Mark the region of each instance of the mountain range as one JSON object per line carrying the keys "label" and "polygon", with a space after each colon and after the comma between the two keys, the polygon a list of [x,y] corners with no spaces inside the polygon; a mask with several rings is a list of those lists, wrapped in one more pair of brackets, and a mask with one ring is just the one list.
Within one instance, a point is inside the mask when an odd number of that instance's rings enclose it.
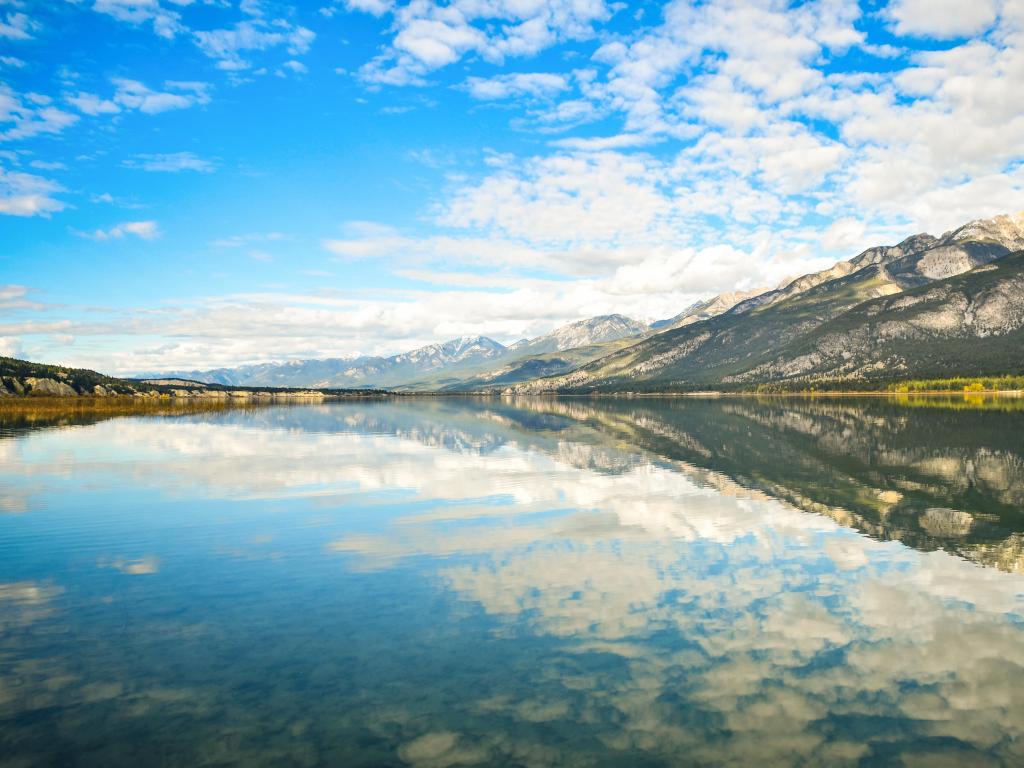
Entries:
{"label": "mountain range", "polygon": [[173,389],[199,382],[218,387],[286,388],[533,393],[661,392],[707,390],[876,389],[907,380],[994,377],[1024,374],[1024,216],[1024,212],[973,221],[938,237],[918,233],[895,245],[874,247],[822,271],[797,277],[769,290],[727,292],[691,305],[673,317],[647,325],[619,314],[603,315],[565,325],[545,335],[506,346],[486,336],[467,336],[393,355],[302,360],[206,370],[154,372],[132,380],[112,379],[93,372],[2,358],[8,380],[0,381],[0,396],[43,387],[24,383],[34,377],[54,389],[64,383],[76,393],[134,391],[142,384]]}
{"label": "mountain range", "polygon": [[[518,381],[545,373],[558,373],[595,358],[604,350],[600,345],[644,334],[649,329],[644,324],[621,315],[612,314],[575,322],[533,339],[524,339],[507,346],[485,336],[468,336],[426,346],[391,356],[361,356],[293,361],[208,370],[176,371],[147,374],[146,378],[157,376],[236,386],[311,387],[329,388],[356,387],[436,389],[454,386],[486,376],[488,372],[510,370],[526,365],[522,374],[505,380]],[[573,352],[564,359],[555,357],[541,362],[539,358],[567,351]]]}
{"label": "mountain range", "polygon": [[1024,250],[1024,212],[971,222],[938,238],[925,234],[913,236],[894,246],[875,247],[821,272],[802,276],[780,287],[746,299],[715,316],[648,336],[563,375],[517,385],[518,392],[681,391],[705,388],[719,389],[849,387],[905,379],[1008,374],[1024,371],[1024,258],[1015,252]]}
{"label": "mountain range", "polygon": [[1011,253],[1024,249],[1024,213],[972,221],[939,237],[917,233],[895,245],[874,247],[822,271],[801,276],[770,289],[727,292],[693,304],[675,316],[647,325],[621,315],[600,316],[565,325],[543,336],[505,345],[485,336],[464,337],[387,357],[366,356],[272,363],[216,370],[163,372],[159,375],[233,386],[316,387],[363,387],[434,391],[589,392],[678,390],[871,386],[898,379],[1007,374],[1024,371],[1020,340],[1024,289],[1021,285],[1022,260]]}

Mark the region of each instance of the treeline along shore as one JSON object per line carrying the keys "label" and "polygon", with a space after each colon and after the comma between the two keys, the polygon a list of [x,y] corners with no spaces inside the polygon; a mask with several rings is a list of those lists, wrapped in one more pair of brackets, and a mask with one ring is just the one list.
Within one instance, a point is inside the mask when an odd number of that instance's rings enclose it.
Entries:
{"label": "treeline along shore", "polygon": [[372,389],[244,387],[210,384],[182,379],[126,379],[107,376],[91,370],[43,364],[0,356],[0,398],[127,398],[161,400],[178,399],[229,402],[288,401],[316,401],[347,398],[381,397],[388,395],[386,391]]}

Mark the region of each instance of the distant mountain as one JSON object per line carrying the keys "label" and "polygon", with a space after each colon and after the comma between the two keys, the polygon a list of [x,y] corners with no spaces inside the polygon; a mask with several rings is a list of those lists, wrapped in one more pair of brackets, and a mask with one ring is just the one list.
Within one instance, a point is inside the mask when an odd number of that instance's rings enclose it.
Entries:
{"label": "distant mountain", "polygon": [[[1014,274],[1019,260],[999,261],[1015,250],[1024,249],[1024,215],[1020,214],[971,222],[938,238],[926,234],[916,235],[895,246],[875,247],[823,271],[801,277],[779,288],[739,302],[728,312],[656,334],[565,374],[519,386],[518,391],[617,391],[749,387],[781,381],[797,384],[802,380],[904,378],[940,369],[950,376],[997,372],[1016,373],[1024,369],[1020,356],[1006,358],[1018,294]],[[937,325],[931,337],[914,336],[915,344],[888,358],[880,357],[897,325],[877,324],[838,336],[828,330],[844,326],[840,318],[858,306],[865,312],[898,313],[901,300],[911,301],[942,279],[952,280],[949,299],[968,313],[958,319],[933,307]],[[994,313],[1002,305],[1007,324],[999,333],[966,319],[974,306]],[[983,268],[994,263],[988,278],[1000,280],[992,301],[981,296]],[[818,343],[832,344],[816,364],[793,363]],[[982,339],[978,355],[968,355],[959,342]],[[877,301],[900,294],[890,306]],[[957,283],[956,276],[973,271],[970,276]]]}
{"label": "distant mountain", "polygon": [[[917,234],[895,245],[874,247],[822,271],[798,277],[772,290],[722,293],[649,327],[621,315],[606,315],[571,323],[540,337],[505,346],[485,336],[465,337],[387,357],[311,360],[206,371],[172,372],[158,374],[236,386],[367,387],[446,391],[509,389],[518,392],[652,391],[818,385],[925,376],[983,375],[1024,372],[1024,361],[1005,345],[1014,337],[1012,308],[1019,299],[1013,274],[1018,262],[1004,257],[1024,248],[1024,213],[973,221],[939,237]],[[1008,323],[997,332],[977,321],[976,311],[996,312],[1003,305]],[[925,319],[911,319],[904,301],[917,301],[932,308]],[[926,334],[922,327],[933,314],[949,325]],[[913,342],[909,347],[892,340],[895,327]],[[931,287],[948,292],[949,307],[938,308],[942,293],[927,293]],[[991,298],[980,293],[991,279],[1000,283]],[[868,320],[861,314],[874,311],[882,321]]]}
{"label": "distant mountain", "polygon": [[501,357],[506,353],[506,348],[498,342],[484,336],[466,336],[387,357],[369,356],[305,360],[262,364],[212,370],[164,373],[159,375],[179,377],[205,382],[249,386],[353,387],[383,387],[398,386],[445,369],[452,369]]}
{"label": "distant mountain", "polygon": [[575,322],[558,328],[546,335],[530,340],[524,340],[510,346],[507,350],[518,355],[536,355],[590,346],[596,344],[644,334],[648,329],[644,324],[620,314],[612,314],[595,317]]}
{"label": "distant mountain", "polygon": [[762,287],[747,291],[733,291],[720,294],[706,300],[697,302],[690,306],[678,315],[668,319],[657,321],[651,324],[650,329],[661,332],[677,328],[714,317],[729,310],[742,301],[764,293],[768,290]]}
{"label": "distant mountain", "polygon": [[[508,347],[486,336],[468,336],[386,357],[369,356],[305,360],[252,365],[203,371],[163,372],[152,376],[176,377],[235,386],[370,387],[429,389],[465,389],[468,382],[475,384],[499,377],[508,369],[524,365],[523,373],[500,379],[504,384],[568,370],[614,349],[594,346],[644,334],[648,330],[644,324],[621,315],[606,315],[568,324],[540,337],[520,341]],[[593,351],[570,354],[556,360],[532,360],[537,357],[576,349]]]}

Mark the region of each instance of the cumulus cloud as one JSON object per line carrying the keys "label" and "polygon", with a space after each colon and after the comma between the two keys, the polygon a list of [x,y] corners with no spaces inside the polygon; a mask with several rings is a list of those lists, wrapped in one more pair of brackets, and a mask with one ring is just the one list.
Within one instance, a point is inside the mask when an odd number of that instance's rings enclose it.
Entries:
{"label": "cumulus cloud", "polygon": [[943,38],[963,37],[983,32],[992,25],[997,16],[998,8],[996,0],[972,0],[966,3],[955,0],[894,0],[886,9],[885,14],[893,22],[894,30],[898,35],[924,36]]}
{"label": "cumulus cloud", "polygon": [[393,13],[394,36],[388,49],[360,70],[360,74],[367,82],[393,84],[423,83],[426,75],[472,54],[491,62],[502,63],[506,58],[533,55],[561,41],[592,37],[595,24],[609,19],[612,11],[602,0],[557,0],[545,3],[522,3],[505,0],[484,4],[469,0],[456,0],[450,3],[420,2],[392,8],[374,2],[357,4],[358,9]]}
{"label": "cumulus cloud", "polygon": [[375,16],[381,16],[395,8],[393,0],[345,0],[344,4],[347,10],[368,13]]}

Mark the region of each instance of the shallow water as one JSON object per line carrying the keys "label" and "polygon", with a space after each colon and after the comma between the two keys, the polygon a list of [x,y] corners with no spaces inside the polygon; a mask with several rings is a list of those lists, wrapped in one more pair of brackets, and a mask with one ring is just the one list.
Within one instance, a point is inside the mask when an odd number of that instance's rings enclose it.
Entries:
{"label": "shallow water", "polygon": [[19,418],[0,414],[0,766],[332,765],[339,766],[1024,765],[1024,413],[1013,402],[755,399],[717,400],[408,400],[119,417]]}

